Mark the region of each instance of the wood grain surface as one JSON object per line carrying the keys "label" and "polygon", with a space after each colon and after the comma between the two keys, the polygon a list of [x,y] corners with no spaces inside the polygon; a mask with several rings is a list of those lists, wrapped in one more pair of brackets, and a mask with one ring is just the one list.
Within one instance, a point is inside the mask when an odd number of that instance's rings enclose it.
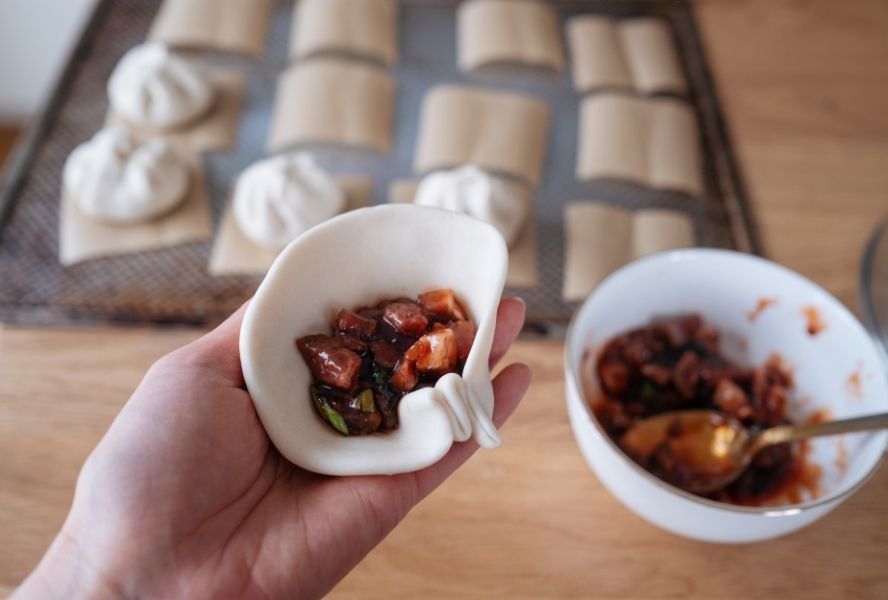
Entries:
{"label": "wood grain surface", "polygon": [[[747,546],[714,546],[680,539],[646,524],[617,503],[588,470],[573,441],[565,413],[560,343],[523,341],[508,356],[529,363],[536,377],[528,397],[505,429],[502,449],[481,453],[425,502],[333,592],[333,598],[570,597],[629,598],[683,597],[888,598],[888,469],[882,469],[860,492],[833,513],[807,529],[777,541]],[[855,307],[857,266],[868,233],[888,205],[888,1],[872,0],[704,0],[697,7],[722,98],[769,255],[820,282]],[[193,330],[114,329],[55,331],[0,328],[0,592],[10,592],[36,563],[65,516],[79,467],[147,368],[158,357],[199,335]]]}

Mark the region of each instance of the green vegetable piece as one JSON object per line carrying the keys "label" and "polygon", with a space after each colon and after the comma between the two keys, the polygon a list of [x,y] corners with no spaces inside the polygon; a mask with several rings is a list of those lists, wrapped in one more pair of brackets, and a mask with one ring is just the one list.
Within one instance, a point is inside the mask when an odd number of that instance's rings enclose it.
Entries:
{"label": "green vegetable piece", "polygon": [[348,429],[344,419],[338,412],[331,407],[325,397],[321,395],[319,389],[311,385],[310,390],[311,396],[321,416],[333,426],[337,430],[344,435],[349,436]]}
{"label": "green vegetable piece", "polygon": [[356,403],[360,410],[365,413],[372,413],[376,410],[374,402],[373,392],[369,387],[359,393],[356,398]]}
{"label": "green vegetable piece", "polygon": [[645,380],[642,384],[641,391],[640,389],[642,400],[651,400],[654,398],[656,391],[654,384],[649,381]]}
{"label": "green vegetable piece", "polygon": [[372,366],[372,371],[371,375],[373,382],[377,389],[381,391],[388,385],[389,377],[385,370],[384,370],[375,363]]}

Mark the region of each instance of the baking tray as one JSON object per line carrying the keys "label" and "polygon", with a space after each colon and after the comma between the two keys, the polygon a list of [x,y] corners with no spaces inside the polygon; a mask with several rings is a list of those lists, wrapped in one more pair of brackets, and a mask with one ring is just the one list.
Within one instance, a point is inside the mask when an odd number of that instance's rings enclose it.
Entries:
{"label": "baking tray", "polygon": [[[102,126],[107,110],[106,81],[123,52],[144,40],[161,0],[103,0],[97,7],[48,102],[9,163],[0,191],[0,321],[19,324],[69,325],[83,323],[168,323],[209,324],[219,321],[252,295],[261,278],[250,276],[211,277],[206,270],[211,244],[207,242],[90,261],[65,268],[58,263],[58,198],[62,168],[69,153]],[[485,77],[463,74],[456,68],[456,1],[401,1],[401,61],[393,70],[398,86],[394,148],[388,156],[321,148],[318,159],[334,172],[374,176],[376,203],[386,202],[389,181],[410,177],[420,107],[425,92],[436,83],[461,81],[527,93],[547,101],[553,114],[544,179],[536,191],[534,206],[540,286],[510,289],[505,293],[521,295],[528,304],[528,332],[560,336],[576,305],[561,301],[563,246],[562,209],[567,201],[596,200],[630,208],[667,207],[680,210],[693,217],[700,245],[758,252],[759,247],[724,122],[690,5],[678,0],[617,0],[553,1],[564,19],[581,11],[618,17],[659,16],[670,21],[689,83],[688,98],[699,116],[704,162],[706,193],[703,199],[616,181],[578,182],[574,176],[579,97],[572,89],[568,71],[556,76],[513,72]],[[201,53],[210,63],[243,69],[250,81],[235,148],[230,152],[204,155],[215,224],[219,224],[233,180],[243,168],[263,156],[278,75],[289,65],[287,54],[293,5],[290,0],[277,4],[262,57],[255,59],[209,52]]]}

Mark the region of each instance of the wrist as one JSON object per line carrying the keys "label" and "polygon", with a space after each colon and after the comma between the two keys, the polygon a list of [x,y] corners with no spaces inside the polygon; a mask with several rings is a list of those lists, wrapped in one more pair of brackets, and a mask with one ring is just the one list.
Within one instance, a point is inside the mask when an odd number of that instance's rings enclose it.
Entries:
{"label": "wrist", "polygon": [[100,600],[107,598],[119,598],[125,594],[118,584],[94,562],[91,556],[81,547],[77,535],[70,531],[67,522],[53,542],[37,566],[13,594],[12,600],[23,600],[33,598],[49,599],[88,598]]}

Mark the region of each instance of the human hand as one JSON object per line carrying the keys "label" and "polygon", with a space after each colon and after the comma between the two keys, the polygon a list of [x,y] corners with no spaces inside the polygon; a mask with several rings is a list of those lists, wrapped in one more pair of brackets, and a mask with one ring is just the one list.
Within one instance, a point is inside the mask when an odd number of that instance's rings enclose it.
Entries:
{"label": "human hand", "polygon": [[[398,524],[415,504],[439,485],[478,449],[474,442],[457,443],[440,462],[421,471],[393,476],[329,477],[304,471],[285,460],[269,441],[246,390],[240,365],[238,338],[244,311],[243,307],[216,330],[156,362],[86,462],[79,476],[71,512],[44,559],[14,596],[19,597],[319,597],[330,589]],[[508,365],[494,380],[495,402],[494,420],[499,426],[509,417],[530,384],[531,374],[525,364]],[[491,365],[502,357],[524,324],[524,303],[510,298],[499,305]]]}

